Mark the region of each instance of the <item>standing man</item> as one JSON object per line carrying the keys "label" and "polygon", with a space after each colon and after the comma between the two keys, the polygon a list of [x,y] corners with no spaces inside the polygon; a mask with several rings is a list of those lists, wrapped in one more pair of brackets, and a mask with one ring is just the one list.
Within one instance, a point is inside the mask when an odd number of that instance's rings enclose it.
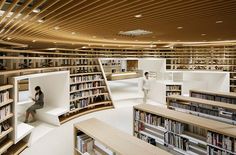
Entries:
{"label": "standing man", "polygon": [[143,103],[145,104],[147,102],[147,98],[148,92],[150,89],[149,78],[149,74],[150,73],[146,72],[144,73],[144,77],[142,81],[142,90],[144,93]]}

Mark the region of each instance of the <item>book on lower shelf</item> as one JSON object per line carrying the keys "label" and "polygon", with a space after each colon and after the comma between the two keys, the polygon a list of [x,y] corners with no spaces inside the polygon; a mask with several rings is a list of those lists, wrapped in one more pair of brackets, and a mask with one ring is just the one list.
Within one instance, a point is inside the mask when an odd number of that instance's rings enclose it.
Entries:
{"label": "book on lower shelf", "polygon": [[3,91],[1,92],[0,93],[0,104],[9,100],[9,91]]}
{"label": "book on lower shelf", "polygon": [[216,152],[220,152],[220,153],[224,152],[230,154],[232,154],[234,151],[236,155],[236,140],[235,138],[220,134],[208,131],[207,135],[208,151],[210,154]]}
{"label": "book on lower shelf", "polygon": [[76,146],[76,150],[77,150],[79,154],[84,155],[84,154],[93,155],[105,155],[103,154],[110,155],[115,155],[115,153],[109,149],[104,146],[100,143],[84,133],[80,131],[77,132]]}
{"label": "book on lower shelf", "polygon": [[82,132],[78,132],[77,135],[77,149],[82,153],[89,152],[93,151],[94,141],[92,138]]}
{"label": "book on lower shelf", "polygon": [[11,114],[11,105],[7,105],[5,106],[0,108],[0,120],[3,120],[4,119]]}

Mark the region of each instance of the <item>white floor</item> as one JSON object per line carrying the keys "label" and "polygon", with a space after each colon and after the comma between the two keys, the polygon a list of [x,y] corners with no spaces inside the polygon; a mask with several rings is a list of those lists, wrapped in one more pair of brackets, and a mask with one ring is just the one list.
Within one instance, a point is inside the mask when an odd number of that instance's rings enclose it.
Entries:
{"label": "white floor", "polygon": [[[36,127],[32,135],[32,145],[20,154],[23,155],[73,155],[73,124],[89,118],[95,117],[106,122],[111,125],[119,129],[132,135],[132,114],[133,106],[142,103],[142,95],[137,95],[137,83],[130,80],[123,80],[121,81],[117,81],[109,82],[115,107],[115,109],[101,111],[82,116],[66,123],[58,127],[53,126],[40,122],[33,124]],[[150,101],[147,102],[150,104],[155,104],[159,105],[160,104]]]}

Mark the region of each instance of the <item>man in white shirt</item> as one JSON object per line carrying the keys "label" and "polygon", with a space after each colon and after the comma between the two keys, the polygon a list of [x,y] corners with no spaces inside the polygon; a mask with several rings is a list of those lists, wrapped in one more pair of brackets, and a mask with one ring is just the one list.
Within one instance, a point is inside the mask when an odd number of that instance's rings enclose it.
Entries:
{"label": "man in white shirt", "polygon": [[142,81],[142,90],[144,93],[143,103],[146,103],[147,99],[148,92],[150,89],[149,78],[149,74],[150,73],[146,72],[144,73],[144,77]]}

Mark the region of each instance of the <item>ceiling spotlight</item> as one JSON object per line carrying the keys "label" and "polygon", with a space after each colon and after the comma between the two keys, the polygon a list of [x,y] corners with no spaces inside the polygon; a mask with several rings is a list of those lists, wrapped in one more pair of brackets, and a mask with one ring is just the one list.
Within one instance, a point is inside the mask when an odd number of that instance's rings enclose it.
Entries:
{"label": "ceiling spotlight", "polygon": [[201,36],[205,36],[207,34],[202,33],[204,34],[201,34]]}
{"label": "ceiling spotlight", "polygon": [[32,42],[36,42],[36,40],[32,40]]}
{"label": "ceiling spotlight", "polygon": [[57,26],[53,28],[56,30],[58,30],[60,28]]}
{"label": "ceiling spotlight", "polygon": [[77,33],[73,32],[70,34],[74,35]]}
{"label": "ceiling spotlight", "polygon": [[184,28],[180,26],[178,27],[176,28],[178,29],[182,29]]}
{"label": "ceiling spotlight", "polygon": [[216,21],[216,25],[217,24],[223,23],[223,21]]}
{"label": "ceiling spotlight", "polygon": [[11,40],[13,38],[7,37],[7,40]]}
{"label": "ceiling spotlight", "polygon": [[43,23],[45,21],[42,19],[36,20],[40,23]]}
{"label": "ceiling spotlight", "polygon": [[83,49],[87,48],[85,47],[87,46],[82,46]]}
{"label": "ceiling spotlight", "polygon": [[35,9],[31,12],[38,13],[41,11],[41,10],[37,8],[38,9]]}
{"label": "ceiling spotlight", "polygon": [[142,14],[138,14],[133,17],[137,18],[141,18],[142,16]]}

